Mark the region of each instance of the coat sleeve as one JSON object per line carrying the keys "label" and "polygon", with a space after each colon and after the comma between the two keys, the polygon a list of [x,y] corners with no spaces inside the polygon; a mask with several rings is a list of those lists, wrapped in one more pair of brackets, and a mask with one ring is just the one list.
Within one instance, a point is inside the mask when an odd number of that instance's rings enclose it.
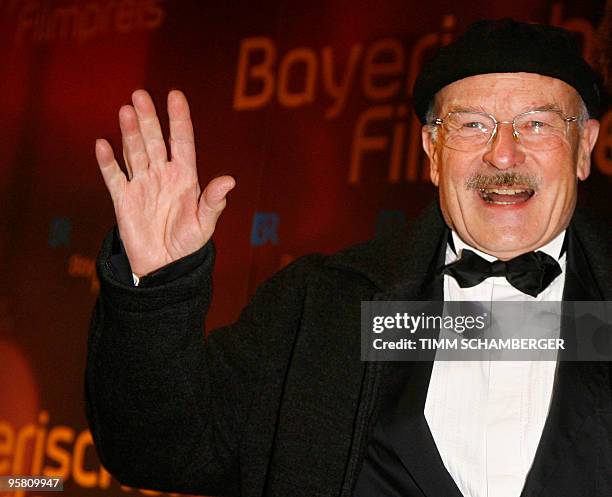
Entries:
{"label": "coat sleeve", "polygon": [[243,432],[259,428],[248,424],[250,406],[262,395],[260,378],[284,374],[300,322],[308,274],[321,262],[322,256],[309,256],[294,263],[264,283],[233,325],[214,331],[205,340],[203,330],[203,318],[210,304],[214,247],[209,244],[204,262],[193,271],[164,285],[146,288],[131,287],[114,278],[110,263],[111,237],[106,237],[97,264],[101,287],[91,321],[86,374],[86,409],[91,430],[102,464],[122,483],[135,487],[194,494],[237,495],[240,491],[239,448]]}

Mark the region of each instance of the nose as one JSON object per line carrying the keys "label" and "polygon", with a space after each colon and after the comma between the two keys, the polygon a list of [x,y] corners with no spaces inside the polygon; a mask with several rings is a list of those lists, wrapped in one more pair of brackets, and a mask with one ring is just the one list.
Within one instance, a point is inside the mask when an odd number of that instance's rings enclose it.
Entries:
{"label": "nose", "polygon": [[502,170],[522,164],[525,159],[525,154],[518,138],[514,136],[512,123],[498,123],[496,134],[492,138],[483,156],[483,160],[489,164],[497,168]]}

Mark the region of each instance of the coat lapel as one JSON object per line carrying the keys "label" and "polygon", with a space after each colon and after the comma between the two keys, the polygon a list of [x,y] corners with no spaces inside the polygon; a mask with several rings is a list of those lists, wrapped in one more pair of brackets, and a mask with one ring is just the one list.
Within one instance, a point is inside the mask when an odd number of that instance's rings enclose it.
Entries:
{"label": "coat lapel", "polygon": [[424,408],[433,364],[432,362],[415,362],[405,366],[408,370],[404,384],[404,389],[399,398],[399,402],[392,408],[387,419],[380,423],[386,440],[399,457],[405,470],[426,496],[463,497],[444,465],[424,415]]}
{"label": "coat lapel", "polygon": [[[353,486],[361,466],[361,458],[370,440],[370,434],[380,418],[392,416],[393,430],[396,426],[400,430],[390,434],[389,445],[393,450],[398,449],[398,455],[411,471],[416,483],[434,491],[431,495],[457,495],[443,492],[448,487],[435,484],[440,482],[426,462],[430,460],[440,464],[441,471],[445,471],[426,423],[422,408],[426,397],[432,361],[409,364],[393,362],[389,363],[366,363],[365,382],[374,384],[375,388],[370,396],[363,396],[358,411],[358,418],[366,420],[363,426],[357,425],[353,433],[354,445],[343,487],[342,496],[352,495]],[[373,259],[367,260],[350,253],[350,259],[334,260],[329,262],[339,268],[349,265],[377,284],[380,290],[372,296],[371,300],[443,300],[443,290],[441,280],[434,280],[431,275],[438,271],[440,247],[445,247],[448,230],[442,218],[436,201],[415,222],[407,234],[403,233],[384,243],[393,249],[385,254],[378,253]],[[404,416],[401,411],[407,407],[412,407],[409,424],[402,423]],[[410,400],[398,403],[398,399],[404,399],[408,395]],[[430,459],[422,457],[426,454],[431,455]],[[385,420],[380,425],[387,425]]]}
{"label": "coat lapel", "polygon": [[[598,413],[611,410],[610,388],[610,364],[606,362],[581,362],[562,360],[558,364],[550,409],[532,466],[520,497],[579,495],[608,495],[609,493],[599,494],[595,486],[598,458],[596,446],[600,443],[597,422]],[[594,271],[587,254],[597,253],[600,258],[608,246],[586,248],[579,236],[581,225],[579,219],[568,228],[567,251],[567,266],[563,297],[564,302],[600,300],[605,299],[606,285],[606,275]],[[562,338],[571,339],[572,330],[566,322],[562,327]],[[603,448],[608,458],[612,450],[609,446]]]}
{"label": "coat lapel", "polygon": [[[449,497],[461,497],[461,493],[442,462],[424,415],[424,408],[435,354],[432,350],[422,361],[409,363],[383,363],[382,368],[382,379],[377,398],[378,410],[373,419],[376,423],[374,435],[375,442],[395,452],[402,466],[393,467],[392,458],[384,470],[388,472],[387,479],[391,481],[401,481],[409,475],[412,481],[402,484],[404,489],[418,487],[423,494],[429,496],[443,495]],[[374,300],[391,301],[437,301],[443,304],[443,278],[439,272],[444,263],[448,234],[448,230],[441,226],[434,240],[429,240],[430,246],[424,251],[429,255],[411,261],[418,261],[420,272],[414,277],[405,280],[389,289],[374,296]]]}

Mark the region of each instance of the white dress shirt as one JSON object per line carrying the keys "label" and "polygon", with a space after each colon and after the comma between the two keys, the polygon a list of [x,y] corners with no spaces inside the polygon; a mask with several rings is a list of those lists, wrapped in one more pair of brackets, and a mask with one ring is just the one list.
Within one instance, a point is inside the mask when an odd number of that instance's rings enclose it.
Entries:
{"label": "white dress shirt", "polygon": [[[519,497],[534,458],[548,412],[553,388],[556,361],[435,361],[429,385],[424,413],[444,465],[465,497]],[[521,292],[510,285],[504,277],[491,277],[472,288],[461,288],[451,276],[444,275],[444,301],[561,301],[565,278],[566,256],[561,254],[565,231],[539,250],[555,258],[563,271],[544,291],[534,298]],[[490,261],[496,258],[468,246],[453,231],[452,235],[457,254],[448,246],[446,254],[446,264],[456,261],[465,247]]]}

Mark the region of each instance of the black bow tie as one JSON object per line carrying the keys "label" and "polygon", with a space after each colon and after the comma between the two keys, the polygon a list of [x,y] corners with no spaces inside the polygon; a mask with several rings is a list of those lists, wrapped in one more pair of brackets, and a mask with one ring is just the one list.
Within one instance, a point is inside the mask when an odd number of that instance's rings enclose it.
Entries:
{"label": "black bow tie", "polygon": [[506,278],[511,285],[522,292],[535,297],[545,289],[562,271],[557,261],[552,257],[542,251],[526,253],[507,261],[498,260],[489,262],[470,250],[463,249],[459,260],[444,267],[442,273],[452,275],[462,288],[475,286],[490,277],[502,276]]}

